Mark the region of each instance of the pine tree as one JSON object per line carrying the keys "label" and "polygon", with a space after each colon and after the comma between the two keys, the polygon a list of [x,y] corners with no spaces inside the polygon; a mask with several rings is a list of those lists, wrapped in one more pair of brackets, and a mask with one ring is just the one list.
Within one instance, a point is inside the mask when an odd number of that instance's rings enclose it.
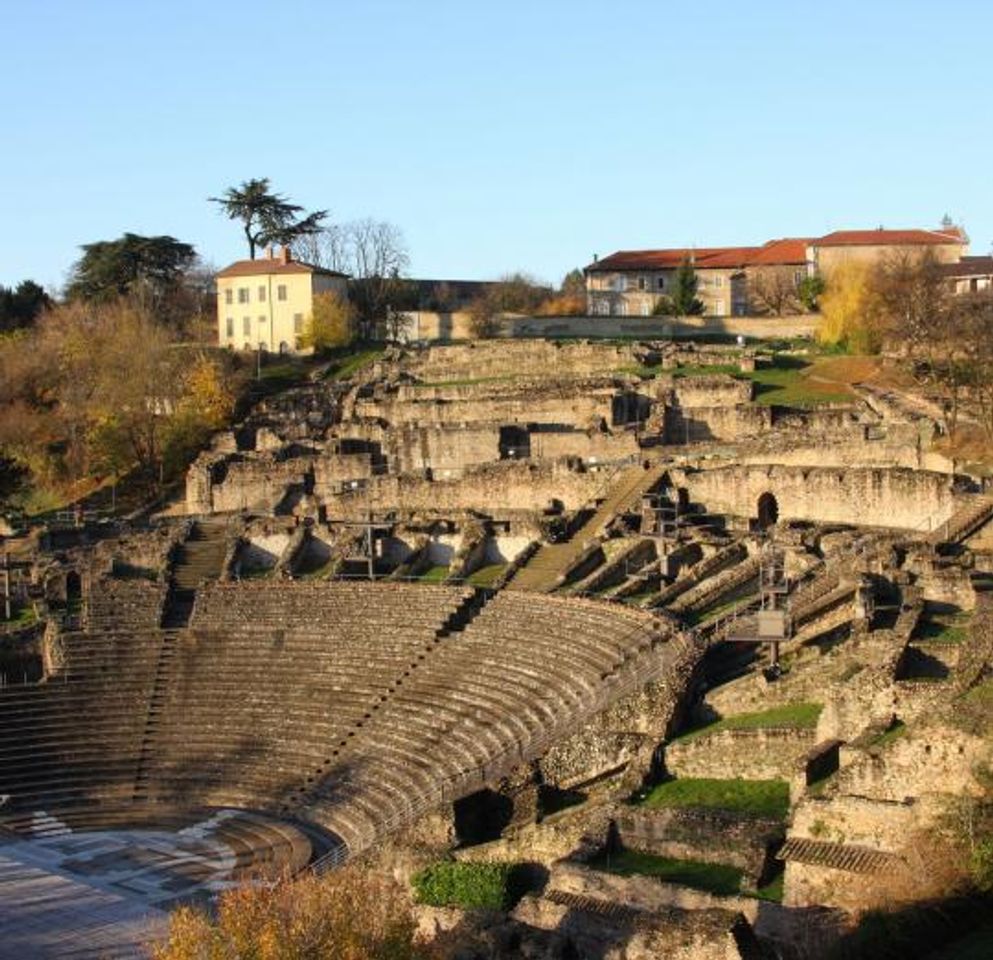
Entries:
{"label": "pine tree", "polygon": [[677,316],[698,315],[703,313],[704,305],[697,297],[698,280],[690,258],[685,258],[674,275],[671,295],[671,299],[674,311]]}

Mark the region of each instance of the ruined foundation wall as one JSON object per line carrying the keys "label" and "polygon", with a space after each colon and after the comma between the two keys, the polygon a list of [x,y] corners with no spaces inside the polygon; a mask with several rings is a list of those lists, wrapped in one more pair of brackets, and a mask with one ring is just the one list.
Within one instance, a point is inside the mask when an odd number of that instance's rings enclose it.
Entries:
{"label": "ruined foundation wall", "polygon": [[710,511],[745,517],[756,517],[758,498],[769,492],[776,498],[779,520],[803,520],[920,530],[924,532],[948,519],[954,511],[953,482],[949,475],[896,468],[834,468],[743,465],[685,474],[685,483],[693,501],[705,504]]}

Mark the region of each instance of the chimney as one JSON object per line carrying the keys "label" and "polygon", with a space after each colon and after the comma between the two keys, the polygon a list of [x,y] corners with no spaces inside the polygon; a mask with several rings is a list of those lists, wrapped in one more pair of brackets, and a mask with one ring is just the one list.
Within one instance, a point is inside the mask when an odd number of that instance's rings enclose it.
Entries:
{"label": "chimney", "polygon": [[290,249],[288,245],[284,244],[281,248],[279,258],[280,263],[284,265],[290,262],[292,258]]}
{"label": "chimney", "polygon": [[593,261],[594,263],[598,262],[598,255],[599,254],[595,253],[593,255]]}

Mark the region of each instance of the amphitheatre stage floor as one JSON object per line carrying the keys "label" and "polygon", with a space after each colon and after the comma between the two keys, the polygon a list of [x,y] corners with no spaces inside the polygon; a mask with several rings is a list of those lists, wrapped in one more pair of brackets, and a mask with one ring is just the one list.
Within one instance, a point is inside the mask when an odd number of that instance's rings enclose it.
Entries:
{"label": "amphitheatre stage floor", "polygon": [[191,817],[186,825],[158,829],[152,824],[126,829],[75,831],[51,817],[38,814],[38,834],[0,840],[0,956],[4,960],[47,960],[57,958],[88,960],[148,957],[147,945],[166,934],[169,910],[180,904],[198,902],[252,874],[296,868],[308,861],[311,851],[308,838],[290,825],[241,811],[219,809],[199,818]]}

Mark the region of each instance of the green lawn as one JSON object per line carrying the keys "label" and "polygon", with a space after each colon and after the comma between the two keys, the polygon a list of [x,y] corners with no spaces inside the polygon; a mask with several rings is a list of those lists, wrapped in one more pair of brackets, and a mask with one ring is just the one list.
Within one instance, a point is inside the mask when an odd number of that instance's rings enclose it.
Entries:
{"label": "green lawn", "polygon": [[914,632],[914,638],[943,643],[961,643],[967,640],[969,636],[969,623],[971,619],[971,613],[961,613],[957,614],[926,614],[918,623]]}
{"label": "green lawn", "polygon": [[503,563],[495,563],[481,567],[468,576],[467,581],[470,585],[481,587],[490,587],[495,583],[507,568],[507,564]]}
{"label": "green lawn", "polygon": [[650,808],[697,808],[726,810],[737,813],[784,819],[789,809],[789,784],[784,780],[751,780],[735,779],[727,780],[704,778],[680,778],[656,785],[641,803]]}
{"label": "green lawn", "polygon": [[736,375],[741,373],[740,365],[736,363],[723,363],[710,365],[686,365],[675,368],[671,371],[673,378],[692,378],[721,375]]}
{"label": "green lawn", "polygon": [[420,581],[426,583],[441,583],[448,577],[451,571],[449,566],[443,565],[438,565],[429,568],[418,577]]}
{"label": "green lawn", "polygon": [[737,895],[740,891],[742,870],[733,866],[688,860],[679,860],[631,850],[622,850],[614,854],[601,853],[588,864],[595,869],[621,875],[639,875],[655,877],[662,881],[681,885],[719,895]]}
{"label": "green lawn", "polygon": [[807,407],[828,403],[846,403],[852,400],[851,394],[830,384],[810,379],[807,375],[812,364],[807,360],[795,356],[775,355],[771,366],[762,367],[746,375],[755,385],[755,402],[762,405],[777,405],[799,407]]}
{"label": "green lawn", "polygon": [[810,729],[816,727],[823,705],[812,703],[797,703],[779,706],[764,711],[729,716],[695,729],[690,730],[675,739],[682,742],[727,730],[788,729]]}
{"label": "green lawn", "polygon": [[344,380],[352,377],[362,369],[384,356],[384,350],[379,348],[366,348],[350,353],[335,361],[329,370],[327,378],[333,380]]}

